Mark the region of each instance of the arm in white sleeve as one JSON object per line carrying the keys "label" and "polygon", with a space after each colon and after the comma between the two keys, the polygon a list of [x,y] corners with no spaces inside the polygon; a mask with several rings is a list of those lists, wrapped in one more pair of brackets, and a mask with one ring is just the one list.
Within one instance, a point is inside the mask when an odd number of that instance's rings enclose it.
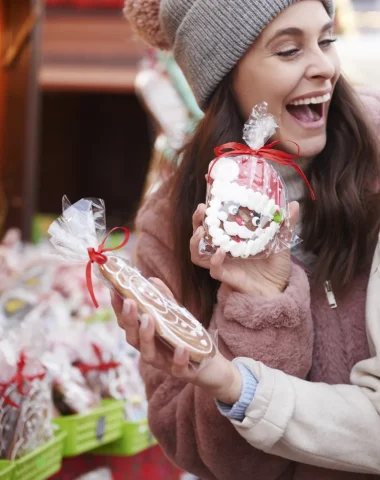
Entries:
{"label": "arm in white sleeve", "polygon": [[331,385],[309,382],[296,378],[247,358],[235,359],[247,366],[258,381],[254,398],[247,410],[245,419],[241,422],[231,420],[237,430],[251,445],[268,453],[299,462],[326,468],[362,473],[380,474],[380,272],[380,247],[378,243],[374,257],[367,294],[366,319],[367,334],[372,357],[356,364],[351,373],[351,385]]}

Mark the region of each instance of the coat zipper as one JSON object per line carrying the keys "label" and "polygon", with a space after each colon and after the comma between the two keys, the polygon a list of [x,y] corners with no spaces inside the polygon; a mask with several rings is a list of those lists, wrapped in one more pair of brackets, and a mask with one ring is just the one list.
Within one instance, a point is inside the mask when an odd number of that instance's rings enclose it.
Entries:
{"label": "coat zipper", "polygon": [[334,293],[332,289],[331,281],[326,281],[324,285],[327,298],[330,308],[334,309],[337,308],[337,304]]}
{"label": "coat zipper", "polygon": [[[328,303],[331,309],[335,309],[338,307],[334,293],[332,287],[331,281],[327,281],[324,283],[324,287]],[[310,269],[309,269],[296,258],[292,255],[292,261],[304,269],[305,272],[310,278],[312,273]]]}

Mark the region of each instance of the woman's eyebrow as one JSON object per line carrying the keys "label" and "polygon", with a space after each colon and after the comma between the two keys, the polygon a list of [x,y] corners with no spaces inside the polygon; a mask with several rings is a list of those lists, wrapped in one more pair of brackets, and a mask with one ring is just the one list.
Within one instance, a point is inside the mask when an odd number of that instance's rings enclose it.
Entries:
{"label": "woman's eyebrow", "polygon": [[[300,36],[304,35],[304,31],[302,29],[295,27],[287,27],[289,28],[282,29],[277,31],[271,38],[267,43],[266,46],[267,47],[276,39],[282,36],[296,36],[300,37]],[[333,28],[334,24],[331,20],[321,28],[321,33],[323,33]]]}

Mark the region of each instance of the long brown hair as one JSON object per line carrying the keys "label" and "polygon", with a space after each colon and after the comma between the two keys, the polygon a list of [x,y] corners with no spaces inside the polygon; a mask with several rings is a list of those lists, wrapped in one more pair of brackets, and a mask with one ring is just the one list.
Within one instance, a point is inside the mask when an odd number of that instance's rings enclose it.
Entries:
{"label": "long brown hair", "polygon": [[[331,104],[327,128],[327,143],[325,149],[314,159],[310,173],[310,180],[318,201],[307,201],[304,209],[302,237],[305,249],[317,254],[318,258],[313,277],[314,281],[330,280],[342,288],[351,281],[359,269],[371,256],[380,226],[380,195],[374,187],[374,181],[380,181],[380,155],[377,140],[360,102],[346,80],[342,76],[337,83]],[[211,101],[210,106],[191,139],[182,152],[181,164],[172,181],[172,201],[177,213],[173,225],[174,251],[176,262],[180,271],[180,290],[182,303],[189,308],[197,305],[197,314],[204,325],[208,325],[216,298],[218,283],[210,277],[208,270],[196,266],[191,262],[189,243],[192,233],[192,216],[198,204],[204,202],[206,193],[205,175],[210,162],[214,157],[214,147],[230,141],[241,141],[243,122],[232,91],[232,73],[220,84]]]}

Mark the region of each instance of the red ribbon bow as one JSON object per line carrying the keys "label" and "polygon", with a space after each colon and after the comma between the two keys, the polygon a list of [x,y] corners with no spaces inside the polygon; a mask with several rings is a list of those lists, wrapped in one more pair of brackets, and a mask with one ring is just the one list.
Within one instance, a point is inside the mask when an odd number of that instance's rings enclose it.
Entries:
{"label": "red ribbon bow", "polygon": [[[0,397],[3,397],[7,389],[13,385],[16,385],[17,390],[20,395],[23,396],[27,395],[30,390],[29,388],[26,392],[23,388],[23,383],[26,381],[31,382],[35,380],[41,380],[45,377],[46,373],[45,368],[42,373],[35,375],[28,376],[23,373],[26,363],[26,355],[21,352],[20,359],[17,364],[17,371],[15,375],[7,382],[3,384],[0,384]],[[6,403],[15,408],[19,408],[19,405],[12,401],[9,395],[5,395],[4,399]]]}
{"label": "red ribbon bow", "polygon": [[98,371],[103,372],[118,368],[121,364],[118,362],[113,361],[109,362],[104,362],[100,347],[96,344],[92,344],[92,347],[95,354],[99,361],[99,365],[91,365],[83,363],[77,363],[76,366],[81,372],[83,374],[93,371]]}
{"label": "red ribbon bow", "polygon": [[[102,242],[96,251],[94,248],[88,248],[89,260],[86,267],[86,281],[88,290],[90,294],[92,300],[96,308],[99,306],[95,296],[93,287],[92,278],[92,264],[96,263],[100,265],[104,265],[107,261],[107,256],[103,253],[117,250],[122,248],[129,242],[130,233],[128,229],[124,227],[115,227],[106,235]],[[119,229],[123,230],[125,234],[125,238],[123,242],[118,246],[113,248],[104,248],[105,243],[110,234]]]}
{"label": "red ribbon bow", "polygon": [[218,161],[223,157],[241,155],[250,155],[270,160],[282,165],[286,165],[290,166],[296,170],[302,178],[308,187],[311,195],[312,200],[315,200],[315,194],[307,178],[299,166],[292,161],[298,157],[300,153],[300,147],[296,142],[285,140],[297,146],[297,155],[292,155],[277,149],[273,149],[274,146],[282,142],[281,140],[277,140],[257,150],[252,149],[248,146],[240,143],[233,142],[227,143],[216,148],[215,148],[214,152],[217,157],[212,164],[208,176],[208,183],[210,183],[210,176],[213,168]]}

